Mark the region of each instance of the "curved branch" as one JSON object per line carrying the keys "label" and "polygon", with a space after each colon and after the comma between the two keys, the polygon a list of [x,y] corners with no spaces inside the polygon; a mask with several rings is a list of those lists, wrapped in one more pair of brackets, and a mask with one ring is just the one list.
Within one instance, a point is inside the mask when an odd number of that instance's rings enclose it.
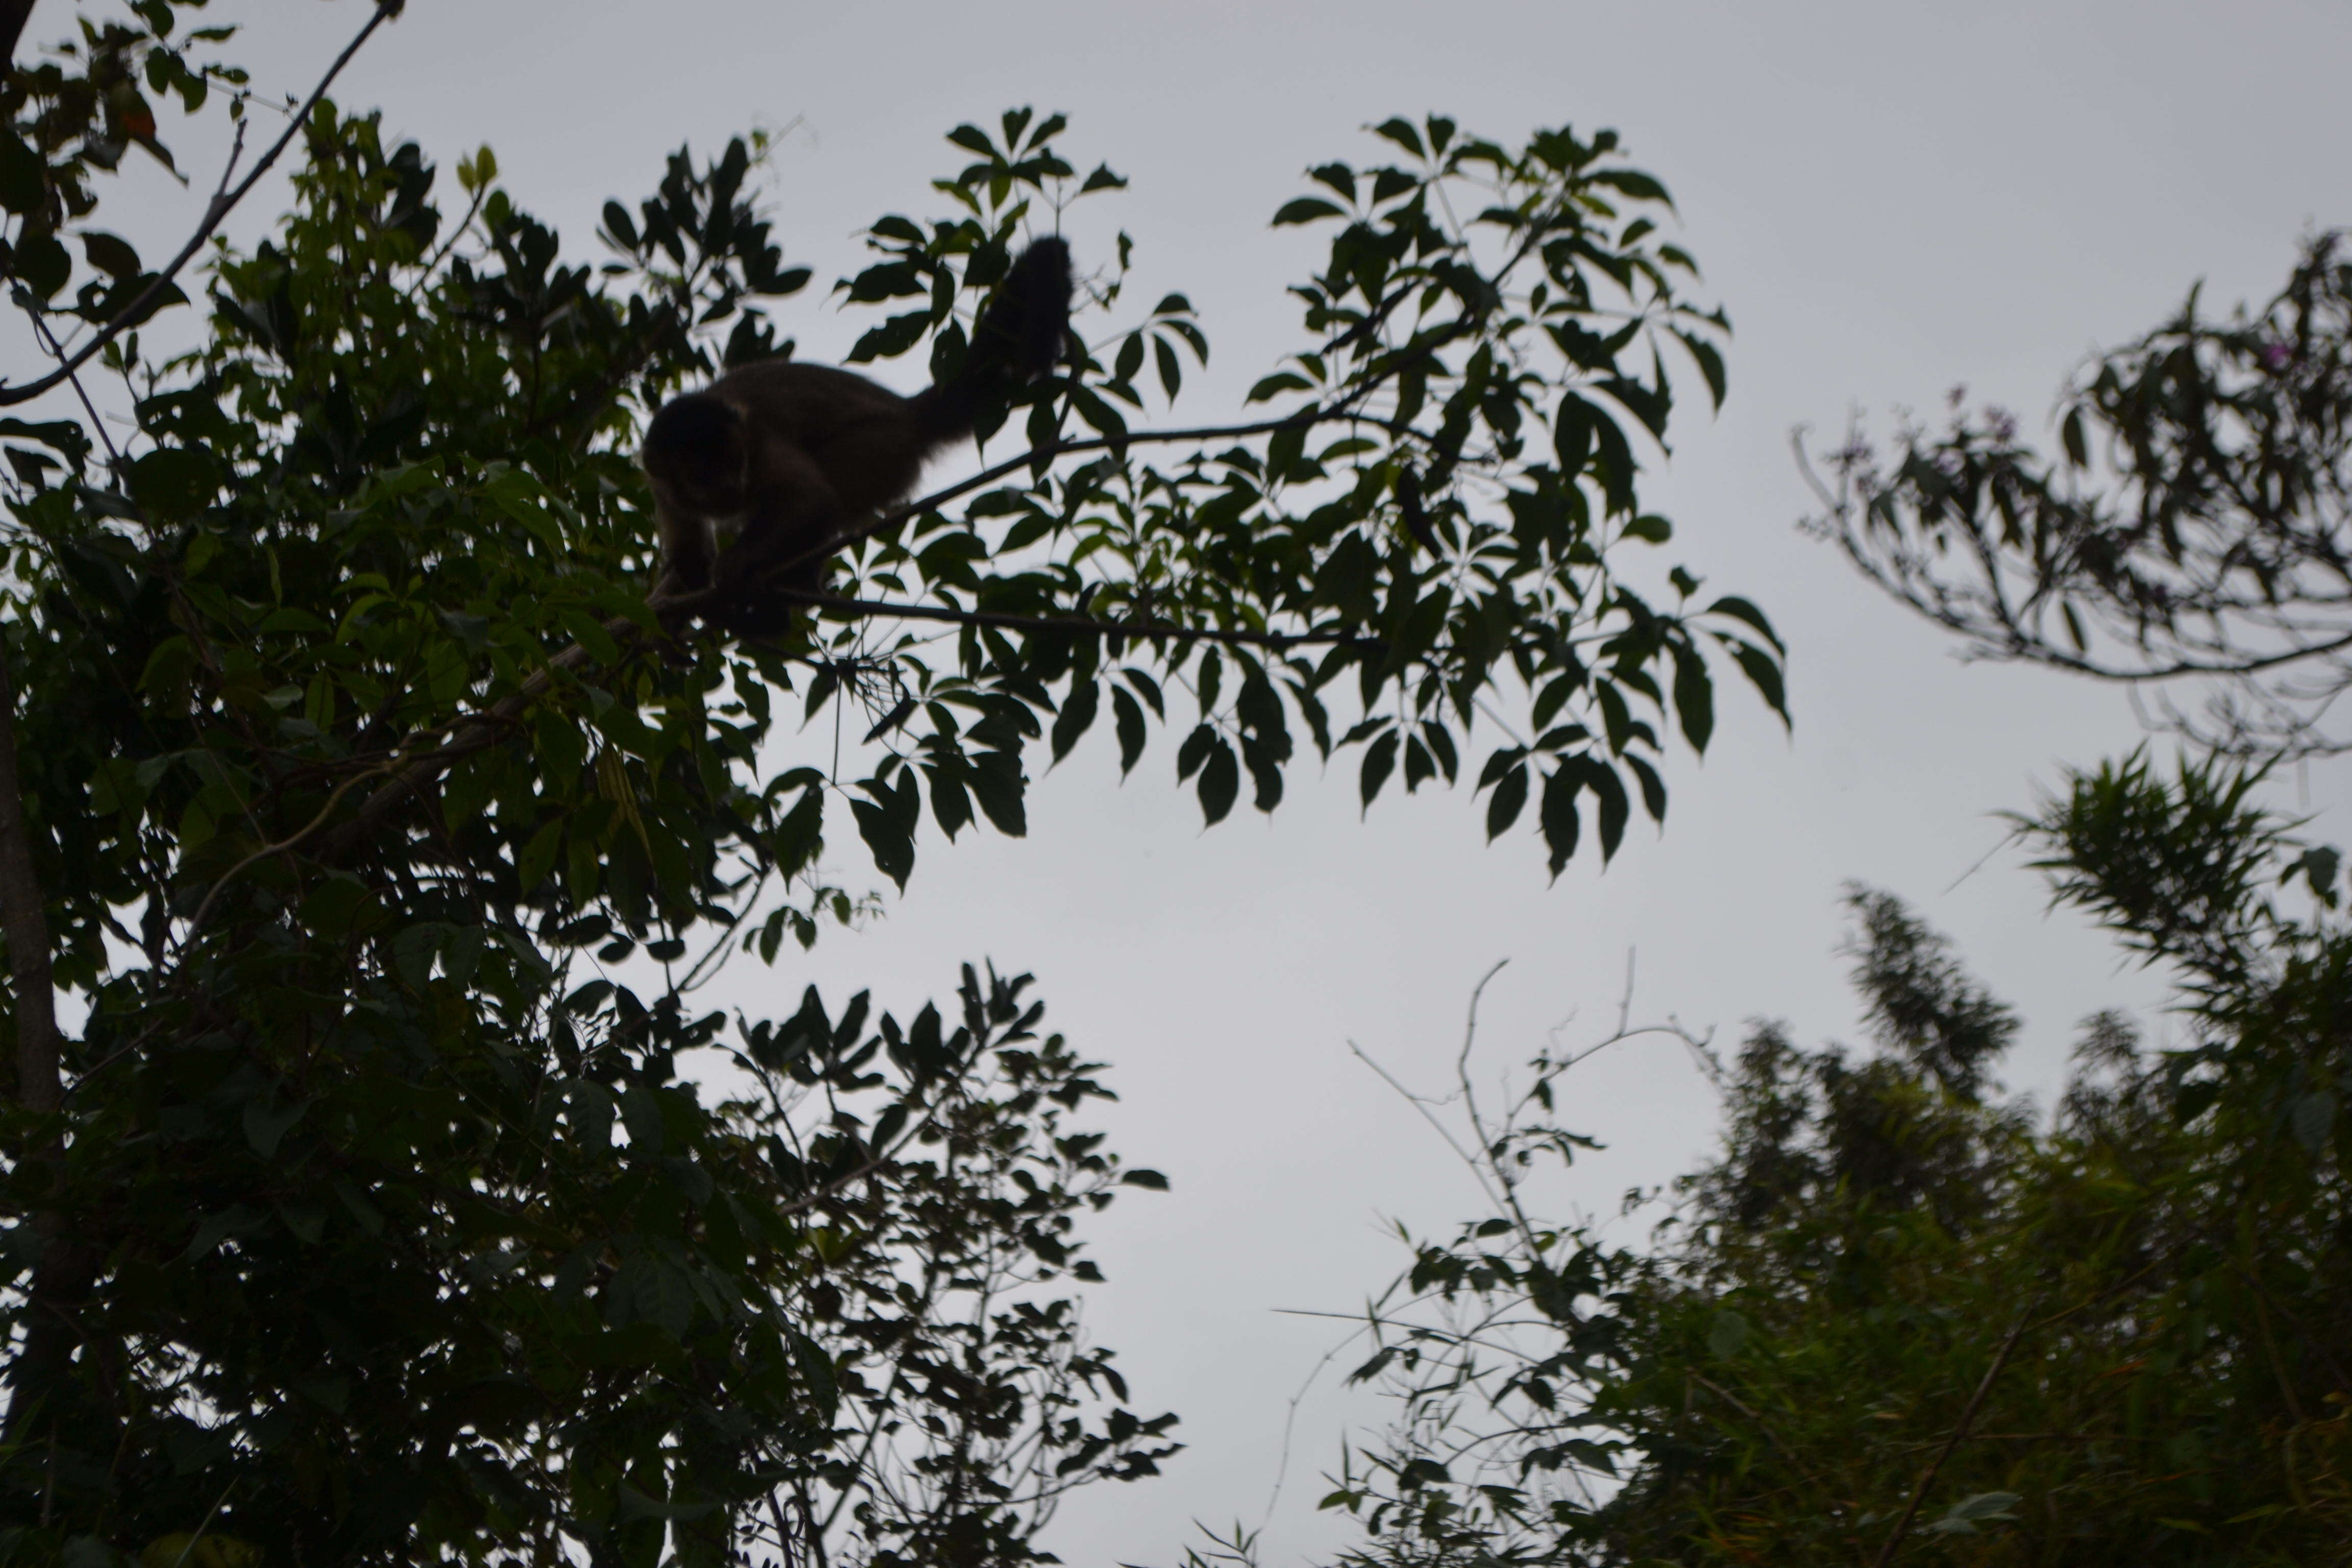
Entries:
{"label": "curved branch", "polygon": [[271,844],[266,844],[243,858],[217,879],[190,920],[191,931],[200,931],[215,903],[234,879],[257,861],[295,848],[323,826],[345,795],[363,780],[387,770],[388,763],[349,777],[339,785],[310,823],[286,838]]}

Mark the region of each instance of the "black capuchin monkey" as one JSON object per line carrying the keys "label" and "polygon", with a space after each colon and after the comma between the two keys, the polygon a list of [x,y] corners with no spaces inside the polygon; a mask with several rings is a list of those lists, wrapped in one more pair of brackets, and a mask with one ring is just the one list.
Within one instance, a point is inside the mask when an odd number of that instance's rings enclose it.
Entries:
{"label": "black capuchin monkey", "polygon": [[1017,259],[978,321],[961,365],[951,376],[908,398],[845,369],[773,359],[743,365],[661,407],[647,426],[640,459],[653,487],[665,566],[662,589],[686,593],[719,583],[725,590],[707,618],[740,636],[776,636],[790,630],[800,606],[760,592],[764,585],[813,593],[821,585],[828,563],[821,555],[770,574],[910,494],[926,458],[971,431],[979,411],[1053,367],[1062,354],[1072,290],[1069,249],[1059,237],[1035,240]]}

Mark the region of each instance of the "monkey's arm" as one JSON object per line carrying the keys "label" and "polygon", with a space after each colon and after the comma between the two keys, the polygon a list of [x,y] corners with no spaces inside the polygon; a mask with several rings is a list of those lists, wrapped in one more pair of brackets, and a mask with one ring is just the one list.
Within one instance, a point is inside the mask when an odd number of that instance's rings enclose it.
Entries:
{"label": "monkey's arm", "polygon": [[717,562],[716,577],[727,592],[717,619],[742,636],[777,635],[789,628],[798,606],[777,603],[767,590],[781,587],[812,592],[822,584],[827,563],[822,547],[840,531],[847,514],[842,498],[818,462],[796,444],[776,439],[763,449],[740,526]]}
{"label": "monkey's arm", "polygon": [[653,483],[657,534],[662,554],[662,573],[656,591],[686,592],[703,588],[710,584],[716,551],[709,521],[688,510],[657,480]]}

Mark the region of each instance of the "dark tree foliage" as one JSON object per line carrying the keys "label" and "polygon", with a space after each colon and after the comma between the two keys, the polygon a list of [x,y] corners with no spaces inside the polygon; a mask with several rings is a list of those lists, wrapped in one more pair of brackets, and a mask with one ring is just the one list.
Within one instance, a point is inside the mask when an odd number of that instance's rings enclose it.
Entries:
{"label": "dark tree foliage", "polygon": [[[654,530],[633,451],[646,412],[719,367],[789,350],[770,312],[809,284],[755,205],[761,143],[671,156],[653,195],[603,211],[609,260],[582,261],[500,185],[488,148],[454,169],[315,94],[227,175],[183,259],[154,268],[96,220],[105,179],[131,148],[170,163],[155,106],[247,116],[242,76],[194,58],[227,34],[181,26],[202,0],[133,0],[0,86],[0,191],[9,301],[52,368],[0,386],[7,508],[0,541],[0,897],[13,991],[5,1175],[8,1417],[0,1439],[0,1556],[13,1562],[716,1563],[745,1552],[797,1562],[1016,1563],[1068,1487],[1148,1474],[1171,1445],[1077,1327],[1069,1283],[1094,1278],[1076,1223],[1151,1172],[1126,1170],[1081,1123],[1102,1087],[1014,978],[965,970],[952,1003],[895,1012],[783,981],[789,1017],[727,1016],[695,994],[730,957],[782,966],[860,902],[823,858],[854,828],[881,875],[906,883],[921,825],[1024,831],[1028,773],[1109,714],[1124,772],[1167,723],[1207,820],[1279,801],[1302,729],[1321,758],[1357,748],[1361,796],[1459,776],[1477,713],[1502,726],[1478,775],[1495,835],[1529,806],[1555,875],[1591,834],[1606,860],[1640,801],[1661,816],[1668,731],[1706,745],[1722,659],[1780,709],[1780,649],[1760,611],[1673,566],[1654,604],[1620,569],[1671,537],[1639,503],[1637,449],[1660,449],[1681,363],[1721,399],[1723,318],[1679,297],[1695,267],[1660,231],[1666,195],[1601,134],[1547,132],[1511,150],[1435,119],[1378,128],[1398,163],[1323,166],[1276,221],[1329,226],[1328,262],[1298,288],[1306,337],[1256,390],[1266,416],[1199,431],[1129,426],[1208,346],[1183,296],[1127,307],[1128,241],[1093,258],[1081,351],[983,424],[1003,462],[850,531],[804,631],[750,647],[709,633],[690,599],[650,603]],[[961,126],[940,218],[883,217],[841,302],[882,312],[854,357],[951,360],[1022,240],[1125,184],[1064,161],[1062,119],[1013,110],[991,132]],[[257,248],[184,260],[280,147],[295,168],[293,208]],[[144,319],[200,291],[180,354],[142,343]]]}
{"label": "dark tree foliage", "polygon": [[[2210,763],[2161,776],[2138,758],[2082,776],[2020,827],[2066,901],[2179,977],[2179,1047],[2149,1051],[2128,1017],[2103,1013],[2083,1025],[2074,1078],[2052,1115],[2000,1097],[1988,1076],[2016,1021],[1955,963],[1947,943],[1884,893],[1855,892],[1854,980],[1880,1051],[1799,1048],[1780,1026],[1756,1026],[1722,1079],[1728,1116],[1722,1158],[1685,1183],[1679,1213],[1647,1254],[1529,1218],[1524,1185],[1530,1155],[1575,1148],[1550,1112],[1564,1058],[1539,1058],[1532,1091],[1504,1115],[1468,1129],[1497,1210],[1449,1243],[1428,1243],[1368,1321],[1380,1350],[1360,1371],[1399,1401],[1386,1444],[1357,1448],[1329,1500],[1366,1526],[1351,1564],[1608,1563],[2301,1564],[2343,1561],[2352,1510],[2352,930],[2338,913],[2336,856],[2298,843],[2246,796],[2246,776]],[[2224,931],[2184,930],[2172,907],[2233,911]]]}
{"label": "dark tree foliage", "polygon": [[[2193,290],[2176,319],[2088,365],[2061,399],[2055,458],[2029,447],[2003,410],[1964,413],[1958,393],[1946,430],[1906,427],[1885,455],[1857,438],[1826,458],[1825,514],[1812,523],[1885,591],[1961,637],[1969,657],[2033,661],[2131,685],[2162,721],[2209,744],[2250,755],[2341,751],[2347,742],[2332,710],[2352,679],[2352,263],[2336,234],[2309,241],[2284,290],[2260,310],[2210,317]],[[2202,690],[2202,706],[2181,707],[2170,693]]]}

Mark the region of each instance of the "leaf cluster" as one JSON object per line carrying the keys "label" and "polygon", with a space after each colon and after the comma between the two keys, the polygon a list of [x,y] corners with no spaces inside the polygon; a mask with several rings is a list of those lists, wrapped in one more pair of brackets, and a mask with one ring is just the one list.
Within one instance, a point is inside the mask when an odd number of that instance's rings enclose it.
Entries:
{"label": "leaf cluster", "polygon": [[[2189,1046],[2150,1053],[2118,1013],[2084,1024],[2074,1077],[2052,1116],[2000,1095],[1985,1073],[2014,1034],[2015,1017],[1959,966],[1948,943],[1885,894],[1855,890],[1854,979],[1878,1051],[1799,1048],[1779,1025],[1758,1026],[1723,1077],[1728,1121],[1721,1158],[1682,1184],[1683,1206],[1646,1255],[1527,1220],[1517,1193],[1452,1242],[1428,1242],[1369,1325],[1384,1347],[1363,1370],[1399,1401],[1385,1443],[1352,1453],[1328,1505],[1356,1511],[1367,1533],[1347,1562],[2283,1563],[2331,1560],[2352,1517],[2352,1252],[2347,1248],[2351,933],[2335,912],[2337,867],[2246,799],[2242,773],[2190,763],[2166,776],[2136,759],[2082,775],[2021,826],[2063,900],[2096,916],[2127,946],[2178,966]],[[1548,1060],[1529,1098],[1479,1148],[1493,1184],[1531,1142],[1550,1139]],[[2188,933],[2172,895],[2231,934]],[[2251,895],[2255,909],[2231,927],[2219,912]]]}
{"label": "leaf cluster", "polygon": [[2259,310],[2206,315],[2194,290],[2173,321],[2087,365],[2060,401],[2056,457],[2027,446],[2003,411],[1955,412],[1947,429],[1906,428],[1884,455],[1857,438],[1827,458],[1826,511],[1812,523],[1885,592],[1961,637],[1971,657],[2029,660],[2137,686],[2178,681],[2210,697],[2201,713],[2161,699],[2166,721],[2203,743],[2251,757],[2341,750],[2328,715],[2352,675],[2346,530],[2352,512],[2352,269],[2333,233],[2308,241],[2284,289]]}

